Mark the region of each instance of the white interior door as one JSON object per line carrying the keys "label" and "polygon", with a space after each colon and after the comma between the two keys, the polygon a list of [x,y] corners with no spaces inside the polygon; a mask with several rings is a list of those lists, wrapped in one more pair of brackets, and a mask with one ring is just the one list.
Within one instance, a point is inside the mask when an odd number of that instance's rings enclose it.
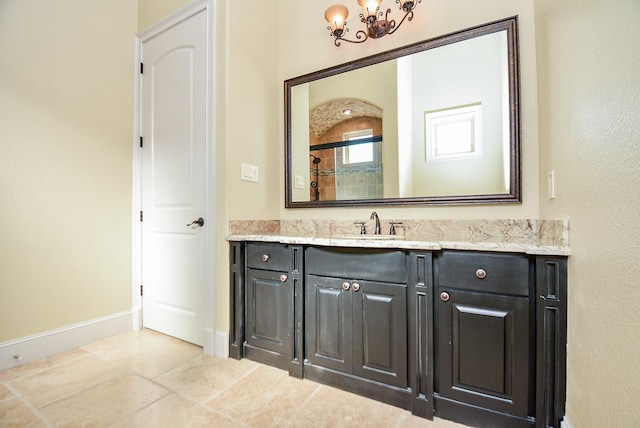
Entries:
{"label": "white interior door", "polygon": [[[205,268],[206,228],[210,226],[205,218],[206,200],[207,131],[206,126],[206,50],[207,46],[206,11],[201,11],[164,31],[142,44],[141,55],[144,66],[141,82],[141,118],[140,127],[143,144],[141,151],[141,206],[143,214],[141,252],[141,276],[143,287],[142,308],[143,326],[199,345],[203,345],[204,311],[206,275]],[[190,223],[203,217],[204,225]]]}

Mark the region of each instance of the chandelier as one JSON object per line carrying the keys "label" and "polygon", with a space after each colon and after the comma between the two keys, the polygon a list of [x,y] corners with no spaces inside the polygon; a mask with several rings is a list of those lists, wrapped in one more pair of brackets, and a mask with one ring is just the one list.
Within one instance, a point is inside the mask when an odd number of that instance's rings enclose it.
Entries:
{"label": "chandelier", "polygon": [[342,41],[353,43],[362,43],[371,38],[375,39],[380,38],[388,34],[393,34],[402,24],[405,20],[410,21],[413,19],[413,10],[423,0],[395,0],[396,4],[399,4],[399,8],[404,14],[397,25],[394,19],[390,19],[391,10],[389,7],[384,14],[380,9],[380,4],[383,0],[357,0],[363,11],[360,15],[361,21],[365,26],[365,30],[358,30],[355,35],[355,40],[350,40],[344,37],[348,31],[346,19],[348,15],[348,8],[343,5],[335,5],[328,8],[325,12],[325,18],[329,24],[330,35],[334,37],[334,44],[339,47]]}

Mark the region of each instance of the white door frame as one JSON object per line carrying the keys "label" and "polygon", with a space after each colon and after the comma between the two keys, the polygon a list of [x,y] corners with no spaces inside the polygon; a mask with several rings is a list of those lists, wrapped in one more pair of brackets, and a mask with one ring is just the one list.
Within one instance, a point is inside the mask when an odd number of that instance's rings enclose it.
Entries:
{"label": "white door frame", "polygon": [[132,254],[133,258],[132,307],[133,330],[141,330],[143,326],[142,309],[142,300],[140,294],[141,276],[141,250],[142,230],[139,218],[141,209],[141,164],[140,143],[141,97],[140,66],[143,43],[176,24],[205,9],[207,14],[206,103],[206,196],[205,219],[210,226],[205,229],[206,237],[205,260],[209,261],[206,265],[206,276],[203,342],[203,350],[206,355],[227,356],[228,347],[224,334],[219,334],[216,342],[215,314],[216,302],[216,279],[215,272],[217,256],[216,251],[217,226],[216,199],[216,136],[215,110],[216,88],[215,69],[217,57],[216,53],[215,24],[216,0],[201,0],[193,2],[153,25],[135,35],[134,86],[133,167],[133,202],[132,222],[133,242]]}

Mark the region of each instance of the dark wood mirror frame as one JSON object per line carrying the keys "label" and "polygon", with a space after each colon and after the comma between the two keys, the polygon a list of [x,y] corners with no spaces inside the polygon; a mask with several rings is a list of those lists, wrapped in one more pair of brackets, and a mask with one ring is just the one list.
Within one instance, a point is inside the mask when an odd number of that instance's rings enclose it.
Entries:
{"label": "dark wood mirror frame", "polygon": [[[397,205],[405,206],[416,205],[459,205],[482,204],[514,204],[521,203],[520,128],[520,93],[519,70],[518,29],[518,17],[512,17],[433,38],[385,52],[287,80],[284,83],[285,119],[285,208],[314,208],[360,206]],[[509,95],[510,180],[509,193],[501,194],[485,194],[368,199],[304,201],[293,201],[292,146],[291,113],[291,87],[386,61],[485,35],[507,30],[508,77]]]}

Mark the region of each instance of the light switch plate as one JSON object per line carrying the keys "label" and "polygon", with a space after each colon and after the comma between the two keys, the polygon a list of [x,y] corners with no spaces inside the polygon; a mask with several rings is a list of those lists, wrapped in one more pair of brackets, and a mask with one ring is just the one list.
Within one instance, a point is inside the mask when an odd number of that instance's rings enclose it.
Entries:
{"label": "light switch plate", "polygon": [[241,180],[253,182],[258,182],[258,168],[257,166],[244,163],[241,163]]}
{"label": "light switch plate", "polygon": [[552,170],[548,172],[548,195],[549,199],[555,199],[555,172],[556,171]]}
{"label": "light switch plate", "polygon": [[295,188],[300,189],[304,189],[305,187],[305,183],[304,176],[300,175],[295,175],[295,185],[294,183]]}

